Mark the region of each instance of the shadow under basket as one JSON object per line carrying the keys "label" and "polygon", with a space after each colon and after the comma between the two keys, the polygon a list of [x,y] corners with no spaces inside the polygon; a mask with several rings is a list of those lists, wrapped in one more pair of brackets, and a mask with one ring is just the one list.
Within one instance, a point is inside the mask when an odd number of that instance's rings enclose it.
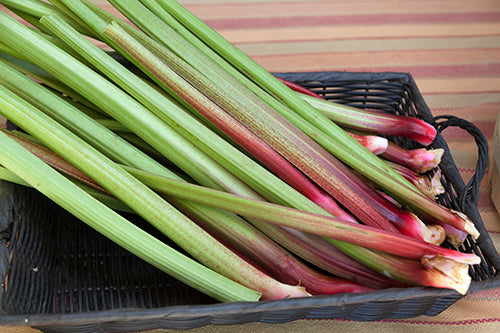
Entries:
{"label": "shadow under basket", "polygon": [[[300,319],[322,319],[341,318],[359,321],[369,321],[392,318],[408,318],[423,315],[437,315],[464,296],[452,290],[421,287],[395,288],[359,294],[345,294],[273,301],[228,303],[220,303],[183,284],[132,255],[103,237],[32,189],[2,181],[0,188],[0,321],[2,325],[35,327],[45,332],[131,332],[155,329],[188,329],[211,324],[221,325],[253,322],[282,323]],[[488,156],[488,147],[481,133],[470,122],[451,116],[434,118],[425,103],[411,75],[403,73],[363,73],[326,72],[322,73],[282,73],[277,76],[304,86],[334,102],[418,117],[434,125],[440,132],[450,126],[457,126],[467,131],[474,138],[478,148],[478,161],[475,174],[467,185],[461,178],[445,143],[440,134],[430,147],[446,149],[441,166],[442,180],[447,192],[438,200],[445,206],[464,212],[475,223],[482,236],[474,242],[469,238],[459,250],[463,252],[474,252],[482,258],[482,263],[471,268],[470,273],[473,279],[469,293],[500,287],[498,272],[500,267],[499,257],[484,227],[477,209],[479,184],[485,172]],[[408,140],[398,142],[408,148],[417,148],[417,144]],[[153,233],[143,221],[135,221]]]}

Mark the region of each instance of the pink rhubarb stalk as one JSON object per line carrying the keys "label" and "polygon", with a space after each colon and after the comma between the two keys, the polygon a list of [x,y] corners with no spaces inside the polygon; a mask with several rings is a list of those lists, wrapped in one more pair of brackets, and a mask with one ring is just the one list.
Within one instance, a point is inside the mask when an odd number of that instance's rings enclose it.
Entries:
{"label": "pink rhubarb stalk", "polygon": [[361,109],[326,101],[303,94],[300,94],[301,97],[338,125],[342,127],[385,136],[397,136],[409,138],[425,146],[432,143],[436,135],[436,130],[433,126],[426,122],[414,117],[391,114],[379,111]]}
{"label": "pink rhubarb stalk", "polygon": [[387,161],[386,163],[402,176],[413,184],[421,191],[430,198],[434,200],[439,196],[446,192],[440,180],[441,174],[440,170],[437,170],[435,174],[430,177],[418,173],[406,167],[394,162]]}
{"label": "pink rhubarb stalk", "polygon": [[[305,264],[269,238],[263,233],[247,222],[240,218],[239,222],[232,219],[228,221],[223,215],[228,213],[211,208],[209,215],[204,211],[188,209],[184,211],[181,206],[182,211],[223,243],[229,246],[255,266],[281,282],[286,284],[303,286],[308,293],[315,295],[323,294],[328,295],[342,293],[362,293],[373,289],[347,279],[323,274]],[[270,228],[279,228],[281,227],[270,224]]]}
{"label": "pink rhubarb stalk", "polygon": [[387,139],[379,136],[373,135],[363,135],[347,132],[349,135],[355,139],[366,148],[375,155],[379,155],[385,152],[389,144]]}
{"label": "pink rhubarb stalk", "polygon": [[445,230],[446,240],[452,245],[456,247],[461,246],[464,242],[465,241],[468,234],[449,225],[444,223],[440,223],[441,227]]}
{"label": "pink rhubarb stalk", "polygon": [[412,149],[406,150],[394,143],[390,142],[385,152],[379,155],[380,157],[411,169],[418,173],[424,173],[437,167],[441,160],[444,150],[440,148],[438,149],[428,149],[424,148]]}
{"label": "pink rhubarb stalk", "polygon": [[278,77],[276,78],[285,84],[285,85],[296,92],[303,94],[320,99],[325,100],[327,99],[323,97],[300,85]]}
{"label": "pink rhubarb stalk", "polygon": [[314,265],[334,275],[377,289],[382,289],[390,287],[403,287],[407,286],[400,282],[385,276],[369,268],[342,252],[322,237],[297,230],[282,227],[284,237],[290,238],[295,242],[289,246],[298,248],[296,252],[300,257]]}
{"label": "pink rhubarb stalk", "polygon": [[439,256],[469,264],[476,264],[480,262],[480,258],[474,254],[463,253],[441,247],[407,236],[341,220],[337,218],[307,212],[258,200],[248,199],[232,194],[166,178],[124,166],[123,168],[152,188],[159,192],[180,198],[191,200],[198,203],[229,211],[244,216],[322,236],[378,250],[413,259],[419,259],[424,257],[431,258]]}

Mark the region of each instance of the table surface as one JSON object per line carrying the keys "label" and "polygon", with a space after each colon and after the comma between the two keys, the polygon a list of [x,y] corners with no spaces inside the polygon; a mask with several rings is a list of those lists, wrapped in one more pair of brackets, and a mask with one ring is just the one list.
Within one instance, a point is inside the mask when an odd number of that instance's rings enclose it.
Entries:
{"label": "table surface", "polygon": [[[320,71],[391,71],[412,73],[433,115],[450,114],[469,120],[479,127],[491,146],[496,118],[500,110],[500,0],[423,0],[417,1],[395,0],[212,0],[183,0],[179,1],[271,72]],[[187,332],[277,332],[299,331],[304,332],[345,331],[400,332],[404,330],[415,332],[487,332],[500,331],[500,290],[491,290],[467,296],[437,316],[363,323],[341,320],[301,320],[281,325],[254,323],[237,326],[209,326]],[[477,156],[474,142],[468,135],[458,130],[448,130],[444,134],[461,174],[466,181],[473,173]],[[500,217],[490,198],[490,169],[480,187],[479,211],[493,242],[500,248]],[[6,328],[0,327],[0,332],[21,333],[38,331],[26,327]],[[93,0],[98,4],[109,8],[105,1]]]}

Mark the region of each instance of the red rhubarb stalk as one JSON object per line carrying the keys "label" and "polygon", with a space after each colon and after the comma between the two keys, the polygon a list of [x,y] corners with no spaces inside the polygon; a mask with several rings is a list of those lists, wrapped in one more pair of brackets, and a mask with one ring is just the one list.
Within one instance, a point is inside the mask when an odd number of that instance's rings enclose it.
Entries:
{"label": "red rhubarb stalk", "polygon": [[441,174],[440,170],[437,170],[434,175],[430,176],[422,175],[406,167],[394,162],[387,161],[386,163],[406,179],[408,180],[430,198],[434,200],[441,194],[445,193],[445,190],[440,180]]}
{"label": "red rhubarb stalk", "polygon": [[373,135],[363,135],[357,134],[350,132],[347,133],[361,144],[375,155],[379,155],[386,151],[389,143],[387,139],[379,136]]}
{"label": "red rhubarb stalk", "polygon": [[287,86],[291,89],[299,93],[303,94],[320,99],[325,100],[327,100],[325,98],[302,86],[293,82],[277,77],[277,79],[284,83]]}
{"label": "red rhubarb stalk", "polygon": [[367,110],[352,107],[315,98],[304,94],[300,94],[301,97],[338,125],[343,127],[384,136],[399,136],[411,139],[425,146],[432,143],[436,135],[436,129],[431,125],[419,119],[414,117],[390,114],[379,111]]}
{"label": "red rhubarb stalk", "polygon": [[[320,273],[305,264],[276,243],[271,240],[263,233],[247,222],[240,218],[236,222],[233,217],[229,220],[225,217],[228,213],[214,208],[204,211],[189,209],[182,211],[187,215],[225,244],[227,244],[241,254],[257,267],[283,283],[303,286],[310,294],[318,294],[357,293],[369,291],[373,289],[345,279]],[[184,206],[189,208],[189,204]],[[280,227],[270,226],[276,228]]]}
{"label": "red rhubarb stalk", "polygon": [[[394,256],[381,252],[371,254],[375,259],[377,268],[384,272],[388,277],[397,277],[398,280],[409,285],[454,289],[460,293],[465,295],[472,278],[468,275],[468,266],[457,262],[440,262],[442,258],[435,258],[433,263],[423,260],[423,262]],[[440,268],[434,267],[438,264],[442,264]],[[355,256],[356,260],[360,257]],[[370,266],[371,262],[366,264]]]}
{"label": "red rhubarb stalk", "polygon": [[424,148],[412,149],[404,149],[394,143],[390,142],[387,148],[383,153],[379,155],[382,158],[409,168],[418,173],[424,173],[437,167],[441,160],[444,150],[440,148],[438,149],[428,149]]}
{"label": "red rhubarb stalk", "polygon": [[[381,289],[391,287],[404,287],[405,285],[400,282],[380,274],[355,260],[338,249],[322,237],[290,228],[282,227],[284,237],[293,239],[294,243],[288,245],[299,248],[295,253],[308,262],[334,275],[377,289]],[[275,238],[276,241],[281,242]]]}

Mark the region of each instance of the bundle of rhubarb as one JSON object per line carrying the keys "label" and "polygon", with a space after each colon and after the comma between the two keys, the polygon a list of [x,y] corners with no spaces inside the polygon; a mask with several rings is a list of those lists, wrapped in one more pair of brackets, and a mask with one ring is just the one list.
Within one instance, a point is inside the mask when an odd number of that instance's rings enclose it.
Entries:
{"label": "bundle of rhubarb", "polygon": [[[466,215],[438,204],[434,199],[442,193],[439,184],[439,162],[441,151],[425,148],[435,139],[436,129],[419,119],[348,107],[329,102],[287,81],[277,79],[173,0],[109,0],[120,14],[119,18],[85,0],[0,0],[7,10],[0,13],[0,113],[23,131],[0,131],[1,179],[33,187],[109,239],[172,276],[222,302],[267,300],[327,294],[368,292],[384,288],[420,286],[455,289],[464,295],[470,286],[469,266],[480,263],[480,257],[441,246],[444,241],[457,246],[468,236],[475,240],[480,234]],[[182,248],[178,251],[129,222],[121,212],[137,214]],[[387,141],[388,137],[406,137],[424,148],[407,149]]]}

